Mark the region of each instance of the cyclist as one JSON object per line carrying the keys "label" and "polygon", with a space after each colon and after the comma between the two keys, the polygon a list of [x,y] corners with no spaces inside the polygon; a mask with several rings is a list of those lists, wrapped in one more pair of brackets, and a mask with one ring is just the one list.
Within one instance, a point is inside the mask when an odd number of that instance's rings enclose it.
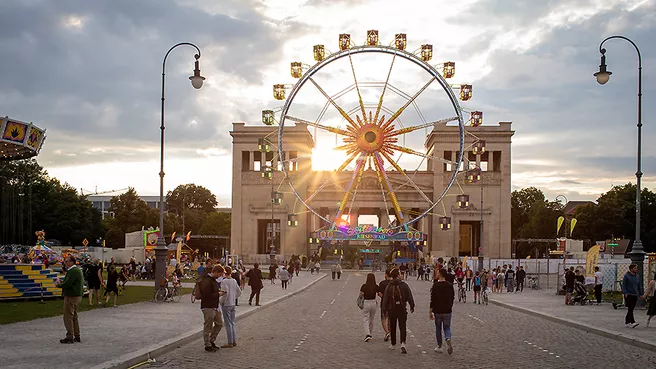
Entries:
{"label": "cyclist", "polygon": [[[482,281],[479,270],[478,272],[477,270],[473,279],[474,302],[475,304],[478,300],[478,305],[479,304],[481,303],[481,291]],[[477,298],[478,295],[478,299]]]}

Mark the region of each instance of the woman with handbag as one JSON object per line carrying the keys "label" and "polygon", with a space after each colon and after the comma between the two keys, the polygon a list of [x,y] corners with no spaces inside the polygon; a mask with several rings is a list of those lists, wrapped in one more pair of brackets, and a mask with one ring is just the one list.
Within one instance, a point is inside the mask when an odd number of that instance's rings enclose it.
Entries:
{"label": "woman with handbag", "polygon": [[376,297],[378,290],[378,286],[376,283],[375,276],[372,272],[367,275],[366,282],[361,287],[358,299],[358,305],[362,311],[365,334],[364,342],[369,342],[372,338],[372,333],[374,326],[374,320],[376,315],[377,307]]}
{"label": "woman with handbag", "polygon": [[651,320],[656,313],[656,298],[654,297],[656,290],[656,272],[650,281],[649,281],[647,289],[642,297],[649,305],[647,312],[648,318],[646,325],[648,328]]}

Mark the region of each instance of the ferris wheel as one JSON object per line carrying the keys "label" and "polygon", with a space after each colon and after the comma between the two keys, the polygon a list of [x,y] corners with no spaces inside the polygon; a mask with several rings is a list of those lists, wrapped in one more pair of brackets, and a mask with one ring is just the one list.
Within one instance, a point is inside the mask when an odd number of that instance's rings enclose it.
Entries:
{"label": "ferris wheel", "polygon": [[[469,207],[469,196],[464,193],[459,182],[480,180],[481,168],[463,154],[469,150],[475,154],[485,152],[485,142],[466,130],[468,126],[482,125],[482,111],[466,109],[459,103],[472,98],[472,84],[450,84],[447,80],[455,76],[455,63],[450,61],[432,65],[433,46],[425,43],[413,51],[408,51],[406,34],[397,34],[389,45],[381,44],[377,30],[368,30],[363,44],[355,44],[349,34],[339,34],[337,51],[331,52],[323,45],[313,46],[314,65],[291,62],[291,77],[298,79],[295,84],[277,84],[273,86],[274,99],[284,101],[283,107],[262,111],[262,122],[267,125],[278,125],[277,138],[278,155],[285,180],[296,197],[292,215],[310,211],[326,223],[322,228],[331,231],[337,230],[357,206],[378,200],[394,218],[385,228],[400,233],[416,230],[412,225],[425,216],[439,216],[441,229],[450,229],[450,219],[444,205],[445,196],[457,196],[457,207]],[[309,186],[303,176],[290,171],[288,163],[302,158],[285,158],[286,125],[305,124],[312,130],[315,149],[328,146],[329,150],[313,155],[312,160],[330,160],[334,165]],[[430,128],[445,124],[457,125],[457,150],[454,158],[445,158],[434,154],[432,148],[426,149],[425,142]],[[442,188],[432,188],[428,192],[426,183],[418,183],[417,174],[431,169],[427,167],[429,161],[438,161],[448,165],[452,173]],[[335,213],[328,216],[315,203],[324,191],[333,191],[340,187],[342,194]],[[401,192],[406,196],[412,191],[422,202],[421,211],[404,208],[399,198]],[[377,187],[376,191],[361,188],[367,179]],[[266,138],[261,143],[275,145]],[[375,191],[379,199],[372,199]]]}

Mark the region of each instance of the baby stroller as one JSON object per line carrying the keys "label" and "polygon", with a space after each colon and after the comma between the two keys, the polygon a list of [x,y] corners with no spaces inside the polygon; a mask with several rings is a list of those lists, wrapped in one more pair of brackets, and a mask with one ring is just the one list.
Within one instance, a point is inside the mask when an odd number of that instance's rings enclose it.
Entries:
{"label": "baby stroller", "polygon": [[574,293],[571,300],[570,301],[570,305],[574,305],[578,304],[582,305],[586,305],[589,303],[588,296],[589,295],[587,290],[584,284],[578,281],[576,281],[574,287]]}

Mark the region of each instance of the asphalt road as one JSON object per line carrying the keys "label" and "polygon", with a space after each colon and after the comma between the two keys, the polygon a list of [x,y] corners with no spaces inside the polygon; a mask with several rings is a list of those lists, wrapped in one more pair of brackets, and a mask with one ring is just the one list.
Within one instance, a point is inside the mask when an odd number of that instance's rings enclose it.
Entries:
{"label": "asphalt road", "polygon": [[[656,353],[563,325],[494,305],[472,304],[473,296],[469,291],[467,304],[455,302],[452,326],[454,353],[450,355],[432,351],[436,345],[434,323],[428,319],[428,311],[430,282],[409,280],[417,305],[416,311],[408,317],[408,354],[401,354],[399,348],[393,351],[388,349],[388,343],[382,341],[383,331],[378,320],[375,326],[374,339],[368,343],[363,341],[364,333],[361,314],[356,305],[357,292],[365,279],[365,273],[345,273],[339,282],[326,278],[303,292],[237,322],[238,347],[210,353],[204,351],[201,339],[156,358],[157,362],[142,367],[191,368],[221,366],[233,368],[351,368],[402,366],[408,368],[426,368],[435,366],[477,368],[509,368],[517,366],[531,368],[565,368],[584,367],[607,368],[656,368]],[[221,330],[217,345],[225,344],[225,331]],[[376,273],[378,282],[383,274]],[[203,322],[198,313],[198,325]]]}

